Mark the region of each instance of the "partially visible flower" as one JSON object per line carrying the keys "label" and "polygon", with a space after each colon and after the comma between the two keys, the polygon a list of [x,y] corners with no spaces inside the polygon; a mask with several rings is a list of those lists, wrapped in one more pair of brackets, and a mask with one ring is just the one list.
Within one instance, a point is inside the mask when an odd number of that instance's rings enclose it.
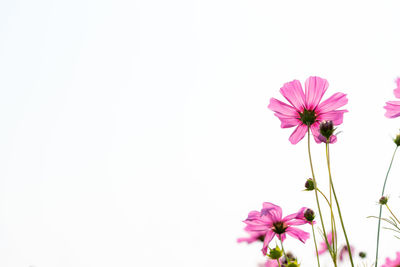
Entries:
{"label": "partially visible flower", "polygon": [[254,242],[259,241],[264,242],[265,232],[260,231],[258,232],[250,231],[248,226],[246,226],[244,230],[250,235],[248,237],[238,238],[237,241],[239,243],[245,242],[249,244]]}
{"label": "partially visible flower", "polygon": [[388,256],[386,259],[385,264],[384,264],[380,267],[396,267],[400,266],[400,252],[397,252],[396,254],[396,258],[394,260],[390,260],[390,259]]}
{"label": "partially visible flower", "polygon": [[295,227],[294,226],[302,225],[306,223],[305,221],[297,218],[298,212],[287,216],[282,219],[282,209],[278,206],[268,202],[264,202],[261,212],[256,211],[252,211],[248,214],[248,218],[244,221],[247,225],[247,230],[252,232],[261,233],[265,233],[264,242],[262,251],[265,256],[268,251],[268,246],[272,239],[276,236],[283,242],[286,238],[286,234],[287,234],[299,240],[304,243],[308,239],[310,235],[306,232]]}
{"label": "partially visible flower", "polygon": [[[320,255],[326,252],[327,250],[328,252],[328,247],[325,241],[324,241],[320,243],[320,249],[318,250],[318,254]],[[331,232],[327,234],[327,240],[330,246],[331,244],[332,246],[332,232]]]}
{"label": "partially visible flower", "polygon": [[[349,254],[348,247],[349,246],[345,245],[340,249],[339,254],[339,260],[342,261],[344,260],[345,255],[348,255]],[[351,252],[353,255],[355,250],[354,247],[350,245]]]}
{"label": "partially visible flower", "polygon": [[265,267],[279,267],[277,260],[270,260],[270,259],[265,263]]}
{"label": "partially visible flower", "polygon": [[322,120],[331,120],[336,125],[340,125],[343,121],[343,114],[348,110],[336,110],[347,104],[348,100],[345,93],[336,93],[321,103],[321,100],[329,85],[327,80],[317,77],[309,77],[305,83],[305,91],[304,93],[300,82],[296,80],[284,84],[280,91],[282,95],[286,98],[290,105],[271,97],[268,108],[275,112],[275,116],[279,118],[281,122],[281,128],[290,128],[296,126],[296,128],[288,140],[293,144],[297,144],[305,135],[309,127],[317,143],[322,142],[318,139],[319,133],[319,125]]}
{"label": "partially visible flower", "polygon": [[[395,118],[400,116],[400,101],[388,101],[384,107],[386,110],[385,116],[388,118]],[[396,80],[396,84],[397,86],[395,90],[394,88],[394,94],[396,98],[400,98],[400,78],[397,78]]]}

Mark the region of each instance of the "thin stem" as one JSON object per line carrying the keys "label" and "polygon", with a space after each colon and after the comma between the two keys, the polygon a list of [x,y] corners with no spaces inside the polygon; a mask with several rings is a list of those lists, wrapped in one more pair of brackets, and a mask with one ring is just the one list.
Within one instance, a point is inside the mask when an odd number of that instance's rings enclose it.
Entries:
{"label": "thin stem", "polygon": [[385,204],[385,205],[394,218],[395,220],[396,218],[396,220],[400,225],[400,221],[398,219],[391,210],[387,204]]}
{"label": "thin stem", "polygon": [[281,264],[279,259],[277,259],[278,265],[280,267],[281,267]]}
{"label": "thin stem", "polygon": [[320,267],[320,263],[319,258],[318,249],[316,241],[315,233],[314,228],[314,226],[311,222],[313,236],[314,242],[316,253],[318,264],[319,267]]}
{"label": "thin stem", "polygon": [[337,197],[334,187],[332,179],[330,164],[329,149],[329,143],[327,143],[326,146],[326,154],[329,177],[332,188],[333,195],[335,200],[339,216],[339,217],[343,231],[348,249],[350,261],[352,266],[354,267],[353,259],[352,257],[351,248],[348,239],[344,224],[343,219],[341,213],[340,206]]}
{"label": "thin stem", "polygon": [[281,237],[279,234],[279,238],[281,245],[284,256],[287,261],[288,262],[289,262],[289,258],[288,258],[283,246],[283,243],[281,239]]}
{"label": "thin stem", "polygon": [[[378,263],[379,246],[380,232],[380,228],[382,213],[382,205],[380,205],[380,208],[378,222],[377,239],[376,250],[376,254],[375,267],[377,267]],[[394,158],[398,148],[398,146],[396,146],[396,149],[395,149],[387,172],[386,175],[383,186],[382,191],[382,196],[384,195],[386,184],[392,165]]]}
{"label": "thin stem", "polygon": [[[322,230],[323,230],[324,240],[325,241],[328,248],[331,246],[327,240],[327,236],[325,228],[321,210],[320,206],[319,201],[317,190],[314,190],[319,214],[320,215]],[[312,174],[313,181],[315,188],[317,188],[317,184],[313,167],[311,155],[310,140],[310,127],[308,124],[308,149],[309,161]],[[330,253],[333,261],[336,267],[336,261],[334,255],[331,254],[333,253]]]}

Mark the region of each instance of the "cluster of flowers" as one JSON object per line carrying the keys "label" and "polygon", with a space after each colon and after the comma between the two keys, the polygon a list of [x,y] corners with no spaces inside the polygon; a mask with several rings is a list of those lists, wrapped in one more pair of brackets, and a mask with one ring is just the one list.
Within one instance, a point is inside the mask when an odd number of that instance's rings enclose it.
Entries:
{"label": "cluster of flowers", "polygon": [[[304,207],[297,212],[283,217],[281,207],[269,202],[264,202],[261,211],[251,211],[244,221],[248,237],[238,239],[238,242],[252,243],[261,241],[263,245],[261,251],[268,258],[264,266],[275,267],[289,267],[300,266],[299,260],[290,252],[286,253],[283,244],[287,236],[297,239],[304,243],[310,238],[310,234],[298,227],[302,225],[309,225],[313,235],[317,263],[320,267],[319,256],[325,253],[330,255],[333,265],[337,266],[347,258],[354,267],[355,248],[349,242],[340,208],[331,173],[329,145],[337,142],[336,127],[343,123],[343,115],[348,111],[341,108],[349,102],[345,93],[336,93],[322,102],[321,101],[328,87],[327,80],[317,77],[309,77],[305,83],[305,91],[303,91],[301,83],[297,80],[284,84],[280,91],[289,104],[283,102],[272,97],[268,107],[281,122],[281,128],[287,128],[296,127],[288,140],[295,145],[307,135],[309,160],[312,177],[307,180],[305,185],[306,191],[314,191],[319,217],[323,242],[317,245],[315,233],[316,215],[312,209]],[[329,178],[329,195],[324,193],[318,186],[313,168],[310,145],[310,135],[318,143],[324,143],[326,148],[326,156]],[[376,258],[374,263],[376,267],[378,262],[380,224],[382,220],[390,223],[400,234],[400,222],[389,207],[384,192],[387,179],[387,175],[383,186],[379,216],[375,217],[378,221]],[[395,118],[400,116],[400,101],[388,101],[385,107],[386,111],[385,116],[389,118]],[[329,210],[331,232],[327,232],[321,211],[320,198],[327,203]],[[400,251],[395,260],[386,259],[385,264],[381,267],[400,267]],[[337,218],[347,243],[338,248],[338,230]],[[387,173],[388,175],[397,149],[400,145],[400,134],[394,140],[396,147]],[[391,215],[390,219],[382,218],[382,206],[386,206]],[[400,98],[400,77],[397,81],[397,87],[394,91],[395,97]],[[270,243],[276,237],[280,243],[274,248],[270,248]],[[359,251],[358,256],[362,259],[366,258],[366,253]]]}

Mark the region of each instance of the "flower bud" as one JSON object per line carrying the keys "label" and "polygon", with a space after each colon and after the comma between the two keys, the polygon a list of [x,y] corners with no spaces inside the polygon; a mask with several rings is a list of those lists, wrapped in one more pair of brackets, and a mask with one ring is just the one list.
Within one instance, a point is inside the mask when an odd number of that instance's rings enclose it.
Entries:
{"label": "flower bud", "polygon": [[289,261],[287,265],[285,266],[290,267],[298,267],[301,265],[299,264],[298,264],[297,260],[292,260],[294,261]]}
{"label": "flower bud", "polygon": [[396,145],[399,146],[400,146],[400,134],[398,134],[393,140]]}
{"label": "flower bud", "polygon": [[306,191],[311,191],[315,189],[314,182],[312,178],[311,178],[307,179],[307,180],[305,184]]}
{"label": "flower bud", "polygon": [[359,252],[359,257],[362,258],[366,258],[366,253],[364,252]]}
{"label": "flower bud", "polygon": [[379,200],[379,204],[384,205],[386,205],[388,201],[388,198],[386,196],[382,196]]}
{"label": "flower bud", "polygon": [[335,130],[333,123],[330,119],[329,121],[322,121],[320,124],[320,134],[328,140],[329,140],[330,136],[331,137]]}
{"label": "flower bud", "polygon": [[278,259],[282,257],[282,251],[277,245],[274,249],[270,249],[269,254],[267,256],[272,259]]}
{"label": "flower bud", "polygon": [[304,215],[305,219],[309,222],[313,222],[315,217],[315,214],[313,210],[309,209],[307,209],[304,213]]}

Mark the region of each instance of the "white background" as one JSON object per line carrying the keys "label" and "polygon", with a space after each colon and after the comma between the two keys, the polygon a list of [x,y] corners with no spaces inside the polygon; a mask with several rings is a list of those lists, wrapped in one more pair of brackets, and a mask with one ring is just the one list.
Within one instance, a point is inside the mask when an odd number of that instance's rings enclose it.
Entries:
{"label": "white background", "polygon": [[[314,74],[328,79],[330,85],[326,97],[338,91],[348,93],[349,102],[338,143],[332,147],[333,173],[350,239],[357,248],[368,252],[370,261],[374,258],[376,220],[365,218],[378,212],[377,201],[394,146],[391,140],[400,127],[400,119],[385,119],[383,107],[385,101],[394,99],[395,78],[400,75],[400,3],[385,1],[287,1],[245,0],[97,1],[81,0],[59,1],[5,1],[0,4],[0,266],[8,267],[175,266],[255,266],[263,260],[259,245],[236,244],[236,238],[244,236],[242,221],[250,210],[260,209],[263,201],[270,201],[282,206],[285,214],[294,212],[304,205],[315,208],[313,194],[301,191],[306,178],[310,176],[305,140],[294,146],[287,141],[292,130],[280,128],[280,122],[267,107],[270,97],[282,98],[278,92],[283,83],[296,79],[303,81]],[[387,188],[392,208],[400,213],[400,159],[397,155]],[[287,239],[286,246],[300,257],[304,266],[316,266],[311,239],[304,248],[299,241]],[[325,187],[327,178],[323,146],[312,145],[318,179]],[[400,242],[387,231],[382,231],[382,258],[393,255]]]}

